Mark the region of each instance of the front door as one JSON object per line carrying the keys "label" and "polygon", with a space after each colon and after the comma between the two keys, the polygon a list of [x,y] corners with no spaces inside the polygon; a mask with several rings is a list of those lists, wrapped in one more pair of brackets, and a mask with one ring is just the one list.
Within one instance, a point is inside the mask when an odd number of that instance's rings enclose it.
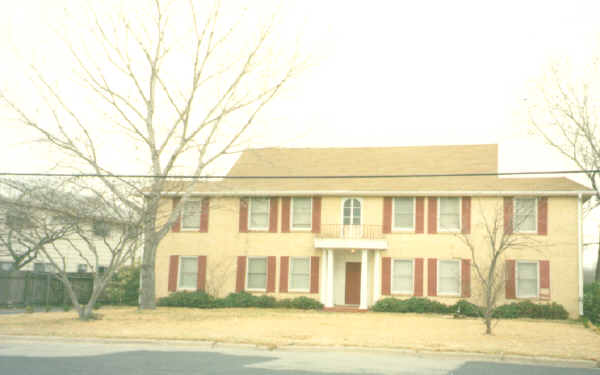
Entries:
{"label": "front door", "polygon": [[360,305],[361,273],[361,263],[357,262],[347,262],[346,265],[345,292],[345,304],[350,305]]}

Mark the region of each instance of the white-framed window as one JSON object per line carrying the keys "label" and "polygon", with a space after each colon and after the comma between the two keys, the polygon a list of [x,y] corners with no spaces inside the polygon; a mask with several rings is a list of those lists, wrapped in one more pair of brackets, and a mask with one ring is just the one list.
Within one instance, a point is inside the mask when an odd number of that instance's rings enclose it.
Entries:
{"label": "white-framed window", "polygon": [[110,225],[108,222],[95,220],[92,224],[92,231],[94,235],[100,237],[104,237],[102,238],[109,236],[110,232]]}
{"label": "white-framed window", "polygon": [[97,272],[100,274],[105,274],[103,273],[107,272],[108,267],[106,266],[99,265],[98,267],[97,265]]}
{"label": "white-framed window", "polygon": [[34,272],[53,272],[54,270],[54,265],[53,267],[52,263],[47,263],[37,262],[35,263],[34,264]]}
{"label": "white-framed window", "polygon": [[461,279],[460,260],[438,260],[437,281],[437,295],[460,295]]}
{"label": "white-framed window", "polygon": [[183,230],[199,230],[201,221],[202,201],[201,199],[192,199],[185,201],[183,207],[181,217],[182,217],[181,228]]}
{"label": "white-framed window", "polygon": [[198,260],[198,258],[194,256],[189,257],[185,256],[181,256],[179,262],[178,285],[178,289],[183,290],[196,290],[197,288]]}
{"label": "white-framed window", "polygon": [[405,259],[394,259],[392,265],[392,293],[399,294],[413,294],[414,288],[413,282],[414,278],[414,264],[413,260]]}
{"label": "white-framed window", "polygon": [[534,233],[537,232],[537,198],[514,198],[513,226],[514,232]]}
{"label": "white-framed window", "polygon": [[248,290],[265,291],[267,282],[267,257],[247,257],[247,270],[246,289]]}
{"label": "white-framed window", "polygon": [[360,200],[356,198],[346,198],[343,203],[343,210],[342,214],[343,218],[343,225],[360,225],[362,221],[361,222],[362,212],[362,205]]}
{"label": "white-framed window", "polygon": [[415,214],[415,199],[408,197],[398,197],[393,199],[393,229],[398,230],[414,230]]}
{"label": "white-framed window", "polygon": [[538,297],[539,275],[539,266],[537,261],[516,261],[516,294],[518,298],[534,298]]}
{"label": "white-framed window", "polygon": [[300,291],[305,292],[309,291],[310,287],[310,257],[290,257],[289,274],[289,291]]}
{"label": "white-framed window", "polygon": [[13,271],[14,269],[14,262],[10,261],[0,261],[0,271]]}
{"label": "white-framed window", "polygon": [[439,197],[438,200],[438,231],[443,232],[460,231],[461,227],[461,199],[458,197]]}
{"label": "white-framed window", "polygon": [[87,264],[78,264],[77,267],[77,272],[79,273],[83,273],[87,272],[87,268],[88,268]]}
{"label": "white-framed window", "polygon": [[248,217],[248,228],[251,230],[268,230],[269,226],[269,217],[270,199],[261,197],[253,197],[248,200],[249,204]]}
{"label": "white-framed window", "polygon": [[293,197],[291,201],[291,230],[311,230],[312,224],[312,198],[308,197]]}

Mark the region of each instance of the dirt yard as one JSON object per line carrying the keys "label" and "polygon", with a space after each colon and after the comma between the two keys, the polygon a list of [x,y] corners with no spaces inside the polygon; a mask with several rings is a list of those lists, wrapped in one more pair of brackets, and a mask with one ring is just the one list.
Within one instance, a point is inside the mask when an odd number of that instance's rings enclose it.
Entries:
{"label": "dirt yard", "polygon": [[10,315],[0,315],[0,334],[17,335],[79,337],[199,340],[234,343],[247,343],[273,347],[285,345],[320,346],[349,346],[398,348],[422,350],[513,354],[562,358],[600,360],[600,334],[577,324],[559,321],[502,320],[494,326],[494,336],[485,336],[482,321],[475,319],[456,319],[446,316],[381,313],[342,313],[288,310],[258,309],[221,309],[209,310],[178,308],[159,308],[155,311],[138,312],[135,308],[103,308],[97,311],[104,316],[101,320],[86,322],[77,321],[75,312],[59,312]]}

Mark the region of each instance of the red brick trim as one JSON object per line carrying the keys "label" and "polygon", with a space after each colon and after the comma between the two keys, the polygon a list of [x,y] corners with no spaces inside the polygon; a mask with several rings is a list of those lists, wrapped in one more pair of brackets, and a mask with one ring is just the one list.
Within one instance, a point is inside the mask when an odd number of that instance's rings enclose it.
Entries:
{"label": "red brick trim", "polygon": [[384,197],[383,200],[383,232],[384,234],[391,233],[392,223],[392,198],[390,197]]}
{"label": "red brick trim", "polygon": [[198,261],[197,282],[197,290],[201,291],[205,291],[206,285],[206,275],[207,257],[205,256],[198,256]]}
{"label": "red brick trim", "polygon": [[277,197],[274,197],[270,198],[270,203],[269,224],[269,232],[275,233],[277,232],[278,220],[278,199]]}
{"label": "red brick trim", "polygon": [[461,202],[462,202],[461,213],[461,230],[463,234],[471,234],[471,197],[462,197]]}
{"label": "red brick trim", "polygon": [[320,233],[321,231],[321,197],[313,197],[312,206],[312,233]]}
{"label": "red brick trim", "polygon": [[461,270],[461,297],[467,298],[471,296],[471,259],[462,259]]}
{"label": "red brick trim", "polygon": [[507,234],[512,234],[513,232],[513,207],[514,203],[513,201],[513,197],[504,197],[503,204],[504,202],[504,233]]}
{"label": "red brick trim", "polygon": [[[540,286],[540,299],[550,299],[551,294],[550,293],[550,268],[548,260],[540,260],[539,263],[540,283],[539,288]],[[543,292],[542,289],[546,289]]]}
{"label": "red brick trim", "polygon": [[168,290],[170,292],[175,292],[177,289],[178,274],[179,266],[179,256],[177,255],[170,255],[169,266]]}
{"label": "red brick trim", "polygon": [[239,231],[240,233],[244,233],[248,232],[248,200],[245,198],[240,198],[239,219]]}
{"label": "red brick trim", "polygon": [[[181,224],[181,215],[178,215],[177,219],[175,221],[172,226],[172,231],[175,232],[180,232]],[[172,203],[172,209],[174,210],[177,206],[179,203],[181,199],[180,197],[175,197],[177,198],[173,198]]]}
{"label": "red brick trim", "polygon": [[428,296],[437,296],[437,259],[435,258],[429,258],[428,261]]}
{"label": "red brick trim", "polygon": [[238,256],[237,261],[237,265],[236,286],[236,292],[240,292],[244,290],[245,288],[246,266],[246,256]]}
{"label": "red brick trim", "polygon": [[287,293],[288,291],[288,284],[289,260],[289,256],[281,256],[280,259],[280,271],[279,292],[282,293]]}
{"label": "red brick trim", "polygon": [[310,293],[319,293],[319,265],[320,257],[318,256],[311,256],[310,283]]}
{"label": "red brick trim", "polygon": [[424,210],[424,198],[422,197],[418,197],[415,199],[416,203],[416,215],[415,232],[420,234],[425,232],[424,231],[424,219],[425,215]]}
{"label": "red brick trim", "polygon": [[428,213],[427,211],[428,219],[428,232],[429,234],[433,234],[437,233],[437,197],[429,197],[428,200]]}
{"label": "red brick trim", "polygon": [[506,271],[505,299],[516,299],[516,290],[515,267],[515,260],[506,260],[505,265]]}
{"label": "red brick trim", "polygon": [[424,259],[422,258],[417,258],[414,260],[415,264],[414,287],[414,296],[418,296],[419,297],[423,296],[423,292],[424,270]]}
{"label": "red brick trim", "polygon": [[291,198],[289,197],[282,197],[282,209],[281,228],[281,232],[285,233],[290,232],[290,212]]}
{"label": "red brick trim", "polygon": [[381,288],[382,288],[381,293],[383,295],[391,295],[391,257],[383,257],[382,259]]}
{"label": "red brick trim", "polygon": [[201,215],[201,220],[200,225],[199,232],[204,232],[204,233],[208,232],[209,218],[210,203],[209,198],[205,198],[202,200]]}
{"label": "red brick trim", "polygon": [[547,197],[539,197],[538,200],[538,235],[547,235],[548,210],[548,201]]}
{"label": "red brick trim", "polygon": [[266,291],[267,293],[271,293],[275,292],[276,276],[276,256],[268,256],[267,261],[267,286]]}

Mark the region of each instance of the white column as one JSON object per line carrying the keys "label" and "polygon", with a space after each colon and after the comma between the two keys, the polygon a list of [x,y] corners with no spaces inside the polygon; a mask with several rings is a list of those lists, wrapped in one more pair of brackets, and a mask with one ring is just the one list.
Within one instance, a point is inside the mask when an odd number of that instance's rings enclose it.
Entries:
{"label": "white column", "polygon": [[327,291],[327,301],[324,307],[334,307],[334,285],[333,281],[334,275],[334,254],[332,249],[328,249],[327,252]]}
{"label": "white column", "polygon": [[327,272],[327,250],[323,248],[322,255],[320,265],[320,283],[319,287],[320,293],[320,301],[324,306],[327,302],[327,279],[328,281]]}
{"label": "white column", "polygon": [[374,253],[374,270],[373,281],[374,279],[373,288],[373,303],[377,302],[381,296],[381,255],[380,251],[375,250]]}
{"label": "white column", "polygon": [[367,304],[368,296],[368,250],[362,249],[361,272],[361,276],[360,305],[359,309],[368,309],[368,302]]}

